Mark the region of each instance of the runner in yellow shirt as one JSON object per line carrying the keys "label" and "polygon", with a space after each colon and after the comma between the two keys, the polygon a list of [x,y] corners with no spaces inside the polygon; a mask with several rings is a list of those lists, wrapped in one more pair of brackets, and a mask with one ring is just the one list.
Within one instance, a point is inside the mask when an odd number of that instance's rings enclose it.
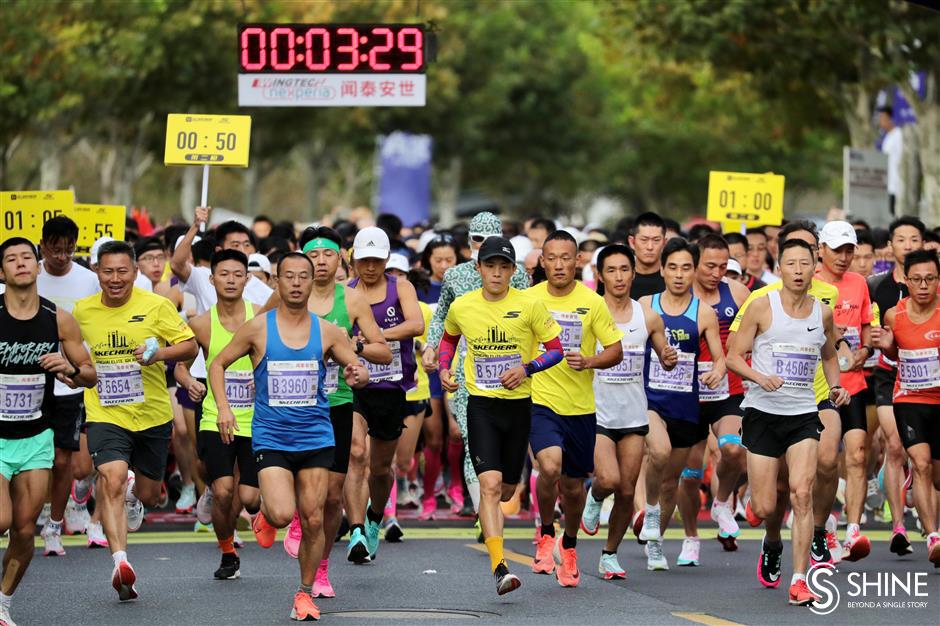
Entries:
{"label": "runner in yellow shirt", "polygon": [[[543,302],[562,330],[561,338],[566,361],[532,377],[532,425],[529,442],[538,462],[539,473],[536,485],[541,523],[537,552],[531,569],[537,573],[550,574],[554,571],[559,584],[566,587],[577,587],[580,580],[576,550],[578,530],[585,501],[584,481],[593,471],[596,420],[593,387],[594,369],[604,369],[619,364],[623,357],[621,341],[623,334],[617,327],[603,298],[575,280],[577,257],[577,241],[567,231],[559,230],[547,236],[540,261],[548,279],[529,289],[528,293]],[[561,537],[555,539],[554,512],[559,486],[566,527]],[[604,347],[597,353],[598,342]]]}
{"label": "runner in yellow shirt", "polygon": [[[837,410],[829,400],[830,390],[821,366],[817,365],[814,380],[814,391],[820,418],[824,426],[818,446],[817,472],[813,495],[814,529],[811,551],[812,562],[831,562],[841,560],[841,551],[835,533],[835,520],[830,518],[838,481],[838,455],[841,436],[841,419]],[[815,225],[811,222],[801,220],[788,223],[781,230],[778,237],[780,244],[790,239],[800,239],[809,244],[818,259],[818,237]],[[808,293],[831,309],[838,300],[838,288],[816,278],[812,278]],[[782,280],[752,292],[740,308],[729,329],[732,334],[738,330],[745,311],[750,303],[771,291],[782,289]],[[772,536],[779,532],[779,526],[783,520],[783,511],[765,521]]]}
{"label": "runner in yellow shirt", "polygon": [[[503,518],[499,503],[511,499],[520,480],[525,459],[531,421],[530,377],[560,362],[565,357],[559,336],[561,329],[541,302],[525,292],[510,288],[510,280],[516,268],[514,248],[504,237],[489,237],[480,247],[477,265],[484,286],[455,299],[448,312],[440,348],[440,376],[443,389],[452,393],[459,387],[450,370],[460,336],[466,336],[468,348],[465,363],[466,387],[469,394],[467,421],[469,450],[481,486],[480,521],[499,596],[512,591],[521,586],[521,581],[509,572],[503,556]],[[544,344],[546,352],[536,357],[537,343]]]}
{"label": "runner in yellow shirt", "polygon": [[88,447],[98,473],[97,502],[102,511],[102,521],[114,561],[112,583],[122,602],[139,597],[135,588],[136,574],[126,558],[127,531],[139,528],[144,515],[143,505],[154,506],[159,499],[172,429],[172,411],[166,383],[164,361],[184,361],[194,357],[198,349],[193,333],[167,298],[133,287],[138,267],[133,248],[125,242],[115,241],[103,244],[99,250],[97,272],[102,292],[78,301],[73,312],[88,346],[98,375],[98,386],[85,391]]}

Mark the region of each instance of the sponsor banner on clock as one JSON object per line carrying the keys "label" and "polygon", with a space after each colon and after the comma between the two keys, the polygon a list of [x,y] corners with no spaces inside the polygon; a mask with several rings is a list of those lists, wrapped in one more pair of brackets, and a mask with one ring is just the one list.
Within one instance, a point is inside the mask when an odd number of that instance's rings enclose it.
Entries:
{"label": "sponsor banner on clock", "polygon": [[362,75],[340,74],[293,75],[277,74],[238,74],[239,106],[277,107],[318,106],[330,107],[345,106],[374,106],[378,107],[395,106],[424,106],[426,99],[426,74],[370,74]]}

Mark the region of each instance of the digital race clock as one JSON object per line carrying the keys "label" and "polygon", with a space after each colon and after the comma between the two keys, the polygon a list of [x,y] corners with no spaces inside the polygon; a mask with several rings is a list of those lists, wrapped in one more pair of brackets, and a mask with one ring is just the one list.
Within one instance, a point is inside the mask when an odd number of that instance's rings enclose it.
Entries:
{"label": "digital race clock", "polygon": [[425,102],[426,34],[424,26],[404,24],[240,24],[238,28],[239,106],[423,106]]}

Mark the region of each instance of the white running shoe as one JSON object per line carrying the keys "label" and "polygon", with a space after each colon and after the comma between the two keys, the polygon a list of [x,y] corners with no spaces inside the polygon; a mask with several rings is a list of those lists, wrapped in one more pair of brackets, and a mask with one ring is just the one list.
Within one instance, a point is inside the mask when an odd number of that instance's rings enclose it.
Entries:
{"label": "white running shoe", "polygon": [[133,491],[135,483],[135,475],[133,471],[129,471],[127,484],[125,494],[125,506],[128,522],[128,532],[136,532],[142,524],[145,512],[143,505]]}
{"label": "white running shoe", "polygon": [[587,534],[592,536],[597,534],[600,524],[600,519],[603,502],[598,502],[589,490],[586,499],[581,520],[581,529]]}
{"label": "white running shoe", "polygon": [[104,548],[108,547],[108,542],[101,523],[90,521],[86,526],[87,544],[88,548]]}
{"label": "white running shoe", "polygon": [[647,559],[647,569],[650,571],[665,571],[669,569],[668,563],[664,555],[661,541],[656,540],[649,540],[646,545]]}
{"label": "white running shoe", "polygon": [[712,504],[711,511],[711,517],[719,526],[719,531],[722,536],[729,537],[738,537],[740,530],[738,523],[735,521],[733,512],[730,504],[715,499]]}
{"label": "white running shoe", "polygon": [[698,537],[686,537],[683,542],[682,550],[677,560],[677,566],[698,566],[700,555],[700,541]]}
{"label": "white running shoe", "polygon": [[175,509],[176,513],[181,514],[191,513],[196,504],[195,487],[191,482],[190,484],[182,486],[179,497],[175,504]]}
{"label": "white running shoe", "polygon": [[66,553],[61,541],[61,525],[54,528],[51,523],[45,524],[41,533],[41,537],[44,542],[44,556],[64,556]]}
{"label": "white running shoe", "polygon": [[78,534],[83,532],[90,518],[86,503],[81,503],[77,502],[70,496],[67,502],[64,519],[66,530],[68,534]]}
{"label": "white running shoe", "polygon": [[207,485],[203,493],[199,498],[195,508],[197,520],[202,524],[207,525],[212,522],[212,515],[213,495],[210,487]]}
{"label": "white running shoe", "polygon": [[606,580],[623,579],[627,578],[625,572],[618,562],[616,554],[602,554],[599,562],[598,569],[599,574]]}
{"label": "white running shoe", "polygon": [[645,516],[642,528],[638,537],[639,541],[655,541],[659,542],[661,538],[660,527],[660,519],[661,513],[658,509],[654,511],[647,506]]}
{"label": "white running shoe", "polygon": [[8,608],[0,603],[0,626],[16,626],[16,623],[13,621]]}
{"label": "white running shoe", "polygon": [[37,519],[36,523],[37,527],[44,527],[50,518],[51,512],[51,503],[45,503]]}

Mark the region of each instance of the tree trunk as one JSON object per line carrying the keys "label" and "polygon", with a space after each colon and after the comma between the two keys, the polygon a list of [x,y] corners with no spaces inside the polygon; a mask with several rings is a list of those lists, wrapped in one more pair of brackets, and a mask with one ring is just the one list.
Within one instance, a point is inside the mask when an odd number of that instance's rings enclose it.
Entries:
{"label": "tree trunk", "polygon": [[929,226],[940,224],[940,73],[935,69],[927,71],[925,76],[926,86],[926,96],[922,101],[907,81],[901,81],[899,85],[914,111],[918,121],[913,128],[916,134],[918,147],[918,154],[922,172],[923,186],[918,210],[920,219]]}
{"label": "tree trunk", "polygon": [[327,148],[325,140],[321,138],[316,138],[303,143],[300,148],[300,153],[306,180],[305,197],[306,205],[301,214],[301,219],[310,222],[318,221],[321,217],[320,194],[324,178],[324,172],[328,169],[327,158]]}
{"label": "tree trunk", "polygon": [[260,192],[260,184],[261,180],[260,169],[260,165],[256,164],[250,166],[243,171],[243,180],[244,184],[243,193],[243,206],[242,210],[245,214],[252,215],[256,215]]}
{"label": "tree trunk", "polygon": [[875,144],[875,134],[871,123],[873,95],[860,83],[842,83],[840,87],[840,100],[842,112],[849,134],[851,147],[858,148],[869,148]]}
{"label": "tree trunk", "polygon": [[200,189],[202,168],[195,166],[188,166],[183,168],[180,193],[180,214],[187,222],[191,222],[194,218],[194,208],[200,200]]}
{"label": "tree trunk", "polygon": [[462,161],[460,157],[455,156],[450,158],[447,169],[440,176],[441,183],[439,188],[438,207],[439,211],[438,224],[446,229],[457,222],[457,206],[461,187]]}
{"label": "tree trunk", "polygon": [[60,146],[51,135],[51,131],[47,131],[49,133],[40,140],[40,157],[41,161],[40,170],[40,190],[55,190],[59,189],[61,173],[61,155]]}
{"label": "tree trunk", "polygon": [[903,141],[902,146],[903,150],[900,165],[899,175],[902,187],[902,191],[896,199],[895,211],[897,215],[918,215],[918,209],[920,193],[921,169],[919,159],[919,152],[920,134],[915,124],[908,124],[901,128]]}

